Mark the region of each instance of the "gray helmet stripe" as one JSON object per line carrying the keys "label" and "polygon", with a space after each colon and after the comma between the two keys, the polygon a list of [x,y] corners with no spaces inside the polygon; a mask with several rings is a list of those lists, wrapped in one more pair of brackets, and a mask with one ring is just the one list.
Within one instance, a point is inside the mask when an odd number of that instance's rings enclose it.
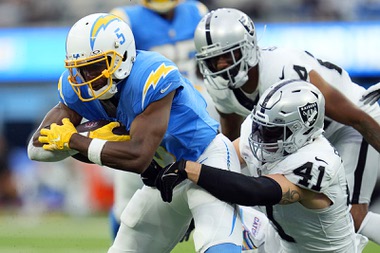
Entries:
{"label": "gray helmet stripe", "polygon": [[263,103],[262,103],[260,111],[261,113],[265,113],[265,109],[268,102],[275,92],[276,92],[284,86],[292,82],[297,81],[294,79],[290,79],[292,80],[286,80],[284,81],[280,84],[275,87],[275,89],[272,89],[264,99]]}
{"label": "gray helmet stripe", "polygon": [[210,26],[212,15],[208,15],[207,19],[206,20],[205,26],[206,38],[207,45],[211,45],[212,43],[210,28]]}

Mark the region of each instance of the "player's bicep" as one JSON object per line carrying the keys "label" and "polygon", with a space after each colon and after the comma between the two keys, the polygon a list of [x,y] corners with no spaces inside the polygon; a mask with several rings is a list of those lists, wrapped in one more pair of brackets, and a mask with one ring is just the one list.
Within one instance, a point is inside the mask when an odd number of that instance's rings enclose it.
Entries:
{"label": "player's bicep", "polygon": [[282,190],[282,196],[281,200],[278,204],[289,204],[293,203],[298,202],[303,199],[303,192],[304,190],[293,183],[287,179],[284,175],[278,174],[272,174],[268,175],[265,175],[275,180],[280,186]]}
{"label": "player's bicep", "polygon": [[161,99],[154,102],[149,105],[141,114],[136,117],[131,125],[130,132],[131,140],[142,148],[149,152],[153,155],[157,147],[160,143],[167,129],[169,121],[172,103],[174,95],[176,91],[173,91]]}

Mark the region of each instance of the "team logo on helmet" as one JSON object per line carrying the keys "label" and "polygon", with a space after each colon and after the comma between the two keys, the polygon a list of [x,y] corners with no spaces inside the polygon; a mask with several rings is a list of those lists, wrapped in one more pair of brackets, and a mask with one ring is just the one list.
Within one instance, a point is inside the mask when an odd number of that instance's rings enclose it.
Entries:
{"label": "team logo on helmet", "polygon": [[245,16],[242,16],[239,20],[239,21],[243,26],[249,34],[251,36],[253,36],[255,34],[255,30],[254,26],[253,21],[249,19]]}
{"label": "team logo on helmet", "polygon": [[308,103],[305,105],[298,108],[299,112],[299,113],[304,124],[308,125],[309,127],[313,125],[316,121],[318,117],[318,107],[317,102],[312,102],[314,103]]}
{"label": "team logo on helmet", "polygon": [[100,16],[93,25],[91,31],[90,40],[91,48],[93,48],[95,43],[96,38],[98,34],[102,29],[105,30],[110,23],[114,21],[115,21],[119,22],[120,20],[117,16],[111,15],[106,15],[104,16]]}

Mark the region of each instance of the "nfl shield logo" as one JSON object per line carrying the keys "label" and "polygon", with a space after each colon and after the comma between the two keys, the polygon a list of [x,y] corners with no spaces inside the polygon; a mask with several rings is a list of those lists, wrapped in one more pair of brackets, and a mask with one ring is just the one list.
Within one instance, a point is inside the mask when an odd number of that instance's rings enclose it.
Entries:
{"label": "nfl shield logo", "polygon": [[309,127],[313,125],[318,117],[318,107],[316,102],[312,103],[308,103],[305,105],[298,108],[303,123],[308,124]]}

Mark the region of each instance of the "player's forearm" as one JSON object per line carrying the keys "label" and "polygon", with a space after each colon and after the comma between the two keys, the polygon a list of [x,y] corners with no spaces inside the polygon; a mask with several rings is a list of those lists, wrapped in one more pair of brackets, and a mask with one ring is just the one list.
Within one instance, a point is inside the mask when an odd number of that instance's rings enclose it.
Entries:
{"label": "player's forearm", "polygon": [[47,151],[42,148],[43,147],[35,146],[33,143],[33,139],[31,139],[28,144],[27,151],[28,156],[30,160],[38,161],[43,162],[53,162],[60,161],[64,159],[77,153],[79,153],[75,150],[61,151]]}
{"label": "player's forearm", "polygon": [[69,146],[72,149],[78,150],[81,154],[87,157],[91,161],[99,165],[104,165],[114,169],[133,172],[141,174],[145,168],[147,168],[151,160],[146,159],[147,155],[142,155],[138,148],[133,149],[131,141],[125,142],[126,141],[121,142],[109,141],[97,139],[93,139],[83,136],[79,134],[73,134],[70,140]]}
{"label": "player's forearm", "polygon": [[187,161],[185,170],[189,179],[211,193],[213,195],[223,201],[237,204],[250,206],[261,205],[273,205],[279,203],[282,197],[282,190],[280,185],[273,179],[266,177],[260,177],[258,178],[250,177],[234,172],[219,169],[204,165],[202,165]]}
{"label": "player's forearm", "polygon": [[379,152],[380,152],[380,124],[371,117],[369,116],[364,118],[357,124],[353,127],[360,132],[365,140]]}

